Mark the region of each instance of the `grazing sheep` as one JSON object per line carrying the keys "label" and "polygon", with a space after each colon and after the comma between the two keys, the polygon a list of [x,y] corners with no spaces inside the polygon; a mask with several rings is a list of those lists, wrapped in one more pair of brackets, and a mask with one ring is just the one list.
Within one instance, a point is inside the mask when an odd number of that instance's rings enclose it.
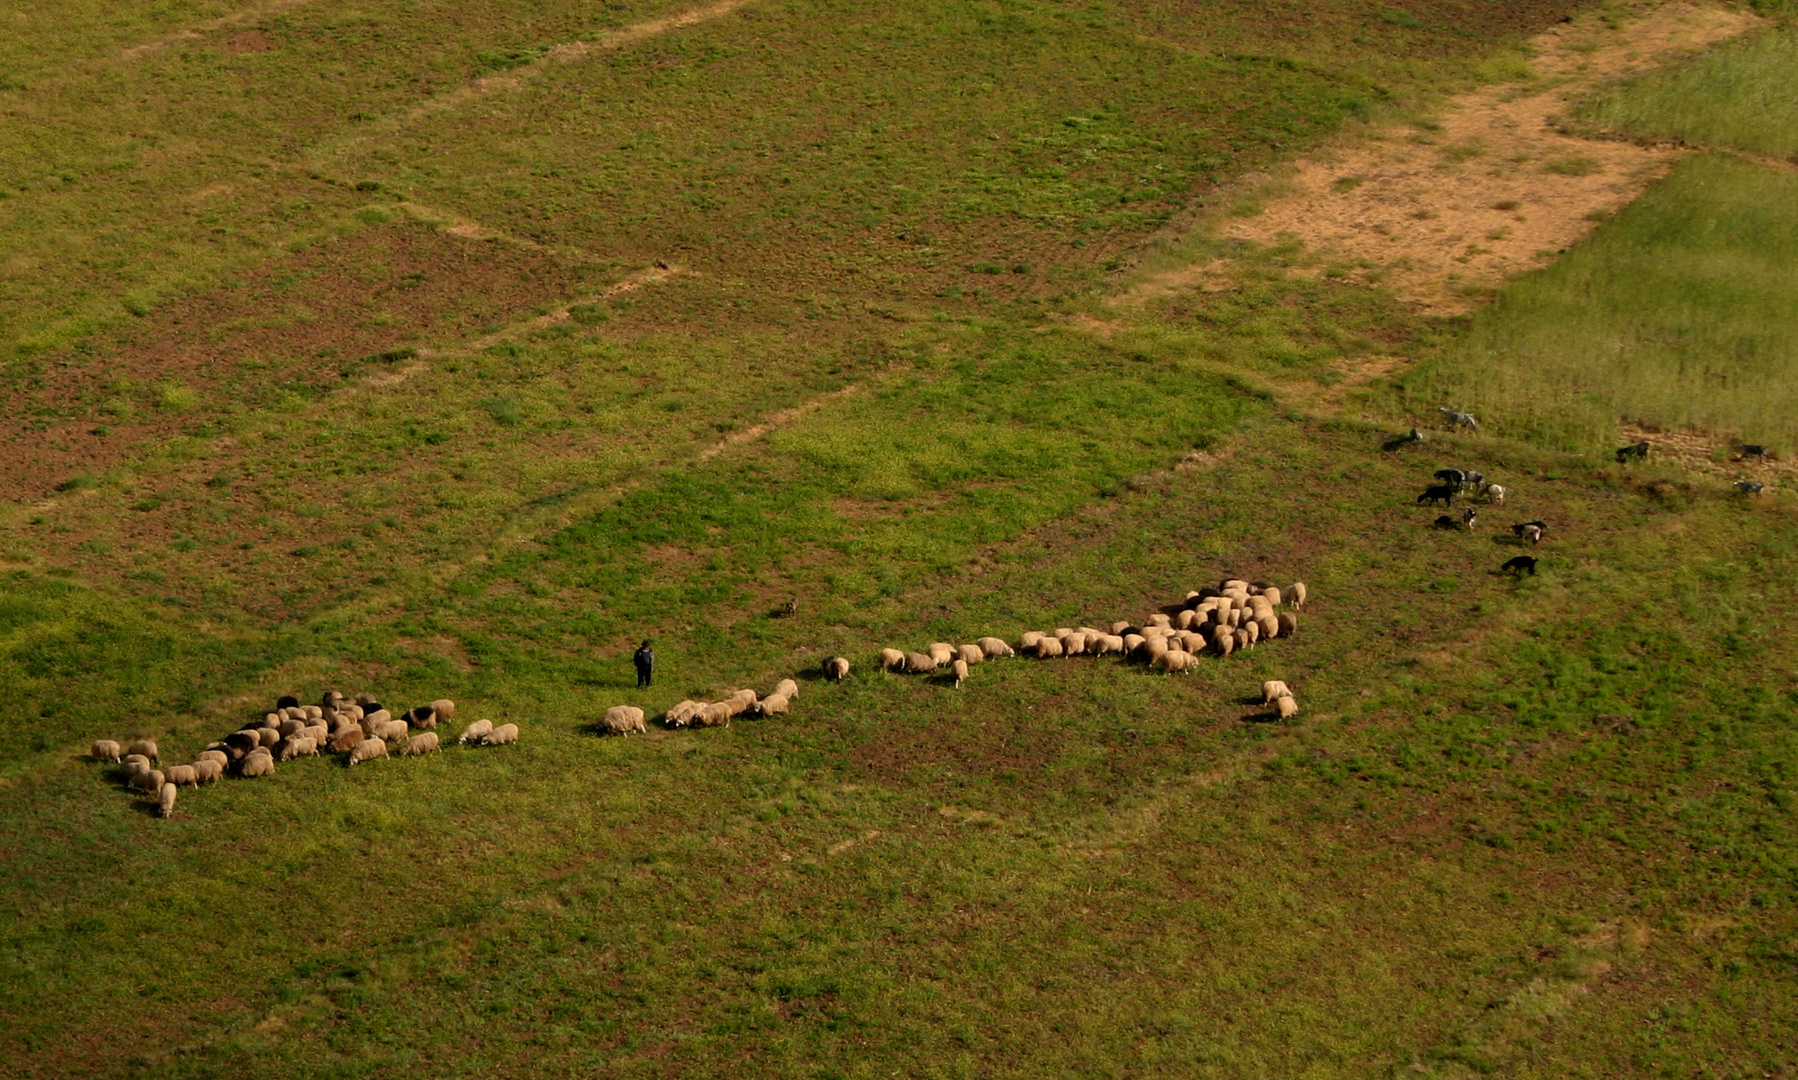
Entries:
{"label": "grazing sheep", "polygon": [[1087,648],[1087,638],[1085,634],[1078,632],[1072,632],[1060,638],[1064,655],[1069,656],[1083,655]]}
{"label": "grazing sheep", "polygon": [[1519,576],[1526,572],[1533,576],[1535,575],[1538,562],[1537,558],[1526,556],[1517,556],[1502,564],[1501,571]]}
{"label": "grazing sheep", "polygon": [[96,740],[92,745],[89,756],[91,760],[102,761],[118,762],[122,756],[120,744],[112,740]]}
{"label": "grazing sheep", "polygon": [[1493,505],[1503,505],[1507,492],[1503,486],[1496,484],[1486,484],[1481,494],[1487,502]]}
{"label": "grazing sheep", "polygon": [[955,649],[950,643],[938,642],[929,645],[926,651],[936,666],[940,667],[948,664],[954,659]]}
{"label": "grazing sheep", "polygon": [[305,721],[289,719],[281,722],[275,729],[279,738],[288,738],[305,729],[308,725]]}
{"label": "grazing sheep", "polygon": [[621,735],[627,735],[631,733],[646,733],[645,718],[644,712],[640,707],[625,705],[609,707],[599,723],[609,733]]}
{"label": "grazing sheep", "polygon": [[1733,487],[1740,493],[1758,496],[1762,495],[1764,490],[1764,483],[1760,481],[1745,480],[1734,482]]}
{"label": "grazing sheep", "polygon": [[1018,651],[1028,653],[1034,650],[1036,646],[1045,635],[1039,631],[1025,631],[1021,636],[1017,647]]}
{"label": "grazing sheep", "polygon": [[934,658],[929,654],[916,652],[905,653],[905,670],[910,673],[929,672],[935,670],[938,665]]}
{"label": "grazing sheep", "polygon": [[1183,650],[1170,649],[1157,658],[1157,663],[1171,673],[1185,672],[1193,665],[1194,661],[1192,654]]}
{"label": "grazing sheep", "polygon": [[159,789],[158,802],[158,813],[160,817],[167,818],[172,815],[177,800],[178,790],[175,783],[163,783]]}
{"label": "grazing sheep", "polygon": [[403,720],[392,720],[376,726],[374,737],[383,741],[392,742],[400,742],[408,738],[410,733],[409,725]]}
{"label": "grazing sheep", "polygon": [[436,728],[438,721],[438,717],[435,709],[429,705],[419,705],[403,713],[401,719],[413,727],[424,729]]}
{"label": "grazing sheep", "polygon": [[1164,638],[1147,638],[1142,646],[1141,653],[1146,662],[1152,665],[1159,661],[1170,650]]}
{"label": "grazing sheep", "polygon": [[1511,529],[1519,538],[1532,544],[1539,544],[1543,538],[1544,532],[1539,524],[1532,522],[1528,523],[1514,524]]}
{"label": "grazing sheep", "polygon": [[382,739],[372,738],[363,741],[351,750],[347,765],[353,767],[358,764],[387,756],[387,745]]}
{"label": "grazing sheep", "polygon": [[978,644],[964,644],[958,647],[958,660],[970,666],[978,665],[986,659],[986,652]]}
{"label": "grazing sheep", "polygon": [[1215,632],[1211,643],[1212,649],[1221,657],[1228,657],[1235,651],[1236,641],[1234,634],[1226,628],[1220,627]]}
{"label": "grazing sheep", "polygon": [[1622,463],[1627,463],[1632,460],[1639,461],[1645,461],[1649,455],[1650,445],[1647,441],[1642,441],[1635,444],[1619,448],[1615,455],[1617,462]]}
{"label": "grazing sheep", "polygon": [[1187,608],[1177,613],[1174,618],[1174,625],[1179,629],[1183,630],[1190,629],[1200,617],[1199,613],[1193,609]]}
{"label": "grazing sheep", "polygon": [[440,745],[438,734],[433,730],[414,735],[396,752],[404,756],[416,756],[437,751]]}
{"label": "grazing sheep", "polygon": [[952,662],[951,666],[955,687],[959,688],[968,676],[969,672],[969,665],[966,660],[958,658]]}
{"label": "grazing sheep", "polygon": [[271,748],[281,740],[282,736],[279,730],[274,728],[260,728],[255,731],[260,747]]}
{"label": "grazing sheep", "polygon": [[278,761],[286,761],[305,756],[318,756],[317,744],[314,739],[304,736],[295,736],[284,740],[276,746],[275,755]]}
{"label": "grazing sheep", "polygon": [[304,729],[298,734],[302,737],[311,738],[316,745],[323,745],[328,742],[331,732],[322,724],[315,724]]}
{"label": "grazing sheep", "polygon": [[223,768],[228,766],[232,760],[230,756],[222,750],[212,749],[207,749],[196,756],[195,763],[197,765],[204,762],[211,761]]}
{"label": "grazing sheep", "polygon": [[328,690],[321,695],[320,706],[326,710],[338,708],[346,700],[343,694],[335,690]]}
{"label": "grazing sheep", "polygon": [[129,778],[129,782],[131,786],[150,793],[158,792],[166,781],[166,777],[160,770],[150,769],[137,773]]}
{"label": "grazing sheep", "polygon": [[1039,659],[1062,657],[1066,651],[1060,638],[1045,636],[1036,642],[1035,655]]}
{"label": "grazing sheep", "polygon": [[1238,588],[1247,589],[1250,583],[1245,579],[1226,579],[1222,581],[1218,587],[1221,592],[1228,592]]}
{"label": "grazing sheep", "polygon": [[515,723],[509,723],[498,726],[484,738],[483,744],[489,746],[513,744],[518,741],[519,729]]}
{"label": "grazing sheep", "polygon": [[729,712],[730,716],[734,717],[742,715],[754,708],[756,702],[739,697],[733,696],[727,698],[720,702]]}
{"label": "grazing sheep", "polygon": [[1291,696],[1291,690],[1285,682],[1280,680],[1271,680],[1263,682],[1263,704],[1269,704],[1281,697]]}
{"label": "grazing sheep", "polygon": [[825,677],[833,681],[840,681],[849,675],[851,666],[849,660],[841,656],[828,659],[824,662],[823,669]]}
{"label": "grazing sheep", "polygon": [[321,719],[323,715],[323,707],[315,705],[301,706],[305,719],[310,720],[314,720]]}
{"label": "grazing sheep", "polygon": [[368,736],[360,726],[356,727],[347,727],[332,737],[327,748],[334,753],[352,752],[356,746],[367,740]]}
{"label": "grazing sheep", "polygon": [[438,720],[447,720],[453,718],[456,711],[456,703],[450,699],[436,699],[429,704]]}
{"label": "grazing sheep", "polygon": [[1256,620],[1254,625],[1258,626],[1260,637],[1270,639],[1277,638],[1280,633],[1280,625],[1277,615],[1270,613]]}
{"label": "grazing sheep", "polygon": [[799,694],[799,687],[795,680],[787,678],[779,681],[774,690],[774,694],[785,697],[790,700],[796,698]]}
{"label": "grazing sheep", "polygon": [[1276,699],[1275,704],[1280,719],[1285,720],[1297,715],[1299,711],[1299,707],[1294,697],[1289,694]]}
{"label": "grazing sheep", "polygon": [[242,778],[252,778],[273,775],[276,770],[275,762],[272,756],[266,752],[257,752],[245,757],[238,767],[238,775]]}
{"label": "grazing sheep", "polygon": [[695,727],[728,727],[733,714],[728,703],[719,702],[705,705],[700,712],[693,717],[691,724]]}
{"label": "grazing sheep", "polygon": [[1240,627],[1234,633],[1236,647],[1238,651],[1252,649],[1256,642],[1246,627]]}
{"label": "grazing sheep", "polygon": [[1157,612],[1150,616],[1149,625],[1152,626],[1166,628],[1172,628],[1171,617],[1164,613]]}
{"label": "grazing sheep", "polygon": [[366,714],[365,710],[359,705],[352,704],[338,710],[340,716],[351,722],[359,723]]}
{"label": "grazing sheep", "polygon": [[493,730],[493,725],[491,721],[486,719],[482,719],[469,724],[463,731],[458,740],[458,744],[465,744],[480,739]]}
{"label": "grazing sheep", "polygon": [[1477,429],[1478,425],[1477,418],[1471,413],[1452,410],[1444,406],[1439,408],[1445,419],[1447,426],[1452,429],[1459,428],[1465,428],[1471,430]]}
{"label": "grazing sheep", "polygon": [[665,727],[672,729],[682,729],[689,725],[697,711],[703,708],[702,704],[689,699],[686,699],[667,709],[660,720]]}
{"label": "grazing sheep", "polygon": [[1287,594],[1290,598],[1292,607],[1296,610],[1302,609],[1307,599],[1307,588],[1304,582],[1296,582],[1288,589]]}
{"label": "grazing sheep", "polygon": [[1275,607],[1279,607],[1283,602],[1285,598],[1282,592],[1278,587],[1270,586],[1262,590],[1260,595],[1266,599],[1268,603]]}
{"label": "grazing sheep", "polygon": [[1239,632],[1248,634],[1248,643],[1252,646],[1259,642],[1261,626],[1257,620],[1250,619],[1243,622],[1239,628]]}
{"label": "grazing sheep", "polygon": [[159,754],[156,742],[152,739],[140,739],[131,743],[126,752],[130,754],[138,754],[144,756],[154,763],[159,763]]}
{"label": "grazing sheep", "polygon": [[382,708],[365,713],[360,721],[366,731],[378,725],[389,722],[393,718],[389,710]]}
{"label": "grazing sheep", "polygon": [[165,781],[177,785],[186,784],[190,786],[197,786],[198,782],[197,774],[193,765],[173,765],[165,772]]}
{"label": "grazing sheep", "polygon": [[1295,614],[1282,612],[1276,618],[1281,636],[1289,637],[1296,633],[1297,623]]}
{"label": "grazing sheep", "polygon": [[891,648],[885,648],[880,652],[882,668],[890,671],[902,668],[906,661],[906,654],[899,650]]}
{"label": "grazing sheep", "polygon": [[1008,644],[1001,639],[990,637],[980,637],[976,643],[982,650],[988,658],[1014,657],[1017,652]]}
{"label": "grazing sheep", "polygon": [[789,698],[785,695],[776,693],[761,699],[758,703],[757,708],[761,716],[765,717],[789,713]]}
{"label": "grazing sheep", "polygon": [[192,767],[195,771],[196,777],[196,783],[215,783],[223,777],[225,770],[224,764],[214,759],[196,760]]}
{"label": "grazing sheep", "polygon": [[1107,634],[1100,637],[1097,647],[1092,650],[1095,655],[1116,655],[1126,652],[1125,638],[1117,634]]}
{"label": "grazing sheep", "polygon": [[360,707],[366,708],[377,704],[377,699],[371,695],[365,694],[355,695],[354,704]]}

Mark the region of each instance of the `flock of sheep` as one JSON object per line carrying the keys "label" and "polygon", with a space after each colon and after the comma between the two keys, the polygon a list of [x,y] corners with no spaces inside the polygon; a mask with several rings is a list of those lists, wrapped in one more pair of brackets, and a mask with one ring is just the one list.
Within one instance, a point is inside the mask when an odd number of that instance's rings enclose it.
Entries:
{"label": "flock of sheep", "polygon": [[[160,768],[159,748],[153,739],[140,739],[123,748],[115,740],[94,741],[89,756],[94,760],[120,762],[124,783],[155,798],[160,816],[172,815],[180,786],[214,782],[231,773],[244,779],[274,774],[277,762],[318,755],[321,750],[345,755],[349,767],[389,755],[390,743],[396,756],[415,756],[439,750],[438,722],[452,719],[456,706],[452,700],[442,699],[404,711],[398,718],[368,694],[349,699],[332,690],[315,706],[303,706],[291,695],[280,698],[274,711],[209,745],[190,763]],[[460,734],[458,743],[488,746],[515,743],[519,735],[516,723],[497,726],[485,719],[472,722]]]}

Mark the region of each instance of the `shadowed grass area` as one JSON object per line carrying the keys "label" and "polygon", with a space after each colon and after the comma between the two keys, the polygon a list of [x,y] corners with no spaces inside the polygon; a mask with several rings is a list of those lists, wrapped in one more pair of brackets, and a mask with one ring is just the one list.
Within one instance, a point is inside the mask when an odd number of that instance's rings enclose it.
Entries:
{"label": "shadowed grass area", "polygon": [[1575,110],[1577,120],[1630,136],[1652,139],[1676,139],[1690,144],[1798,159],[1798,30],[1787,24],[1709,50],[1677,70],[1642,77]]}
{"label": "shadowed grass area", "polygon": [[1619,420],[1641,420],[1668,427],[1696,426],[1787,449],[1798,446],[1798,330],[1791,318],[1790,283],[1798,272],[1798,174],[1707,154],[1683,161],[1665,183],[1626,209],[1557,265],[1509,284],[1490,308],[1476,315],[1468,335],[1403,379],[1404,399],[1421,414],[1444,402],[1476,412],[1488,426],[1569,450],[1612,445]]}

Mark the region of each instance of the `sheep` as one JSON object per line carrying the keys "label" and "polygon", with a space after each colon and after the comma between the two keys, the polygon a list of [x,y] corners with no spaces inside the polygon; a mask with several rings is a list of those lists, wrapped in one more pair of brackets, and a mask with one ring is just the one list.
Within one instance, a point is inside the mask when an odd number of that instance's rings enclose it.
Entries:
{"label": "sheep", "polygon": [[735,696],[731,696],[720,702],[729,712],[730,716],[735,717],[749,712],[757,703],[753,700]]}
{"label": "sheep", "polygon": [[1739,493],[1759,496],[1763,494],[1765,484],[1760,481],[1744,480],[1734,482],[1733,486]]}
{"label": "sheep", "polygon": [[128,782],[131,786],[150,793],[158,792],[166,780],[164,773],[155,769],[148,769],[131,776]]}
{"label": "sheep", "polygon": [[969,665],[966,660],[958,658],[952,662],[951,666],[954,679],[954,684],[957,689],[969,675]]}
{"label": "sheep", "polygon": [[1280,680],[1271,680],[1263,682],[1263,704],[1270,704],[1278,698],[1291,696],[1291,690],[1285,682]]}
{"label": "sheep", "polygon": [[1256,620],[1254,624],[1259,627],[1259,637],[1270,639],[1277,638],[1280,633],[1280,624],[1276,615],[1270,613]]}
{"label": "sheep", "polygon": [[427,753],[436,752],[439,748],[439,736],[433,729],[413,736],[396,752],[405,756],[417,756]]}
{"label": "sheep", "polygon": [[480,739],[493,730],[493,725],[491,721],[486,719],[481,719],[469,724],[463,731],[458,740],[458,744],[466,744]]}
{"label": "sheep", "polygon": [[1083,655],[1087,649],[1087,636],[1079,632],[1073,632],[1060,638],[1064,655],[1071,656]]}
{"label": "sheep", "polygon": [[321,695],[320,706],[327,710],[338,708],[346,699],[341,692],[334,690],[328,690]]}
{"label": "sheep", "polygon": [[1462,526],[1465,530],[1470,532],[1474,530],[1477,524],[1478,517],[1476,508],[1469,507],[1464,510],[1462,517]]}
{"label": "sheep", "polygon": [[1639,461],[1646,461],[1651,447],[1647,441],[1640,442],[1620,448],[1614,453],[1617,463],[1627,463],[1632,460]]}
{"label": "sheep", "polygon": [[1192,665],[1194,660],[1192,654],[1183,650],[1170,649],[1164,653],[1157,659],[1157,663],[1171,673],[1186,672]]}
{"label": "sheep", "polygon": [[1150,616],[1150,625],[1167,628],[1171,628],[1171,617],[1164,613],[1158,612]]}
{"label": "sheep", "polygon": [[990,637],[980,637],[976,643],[988,658],[1014,657],[1017,652],[1008,644],[1001,639]]}
{"label": "sheep", "polygon": [[1221,592],[1228,592],[1239,587],[1245,589],[1249,586],[1249,582],[1244,579],[1226,579],[1221,581],[1218,587]]}
{"label": "sheep", "polygon": [[899,650],[891,648],[883,648],[880,655],[882,668],[886,670],[891,671],[903,668],[906,661],[906,654]]}
{"label": "sheep", "polygon": [[1543,529],[1535,523],[1524,523],[1511,526],[1512,531],[1521,539],[1535,545],[1541,542],[1543,535]]}
{"label": "sheep", "polygon": [[438,719],[435,709],[428,705],[419,705],[403,713],[401,719],[411,726],[423,729],[436,728]]}
{"label": "sheep", "polygon": [[283,695],[278,698],[276,706],[277,711],[290,707],[299,706],[298,698],[291,695]]}
{"label": "sheep", "polygon": [[1496,484],[1486,484],[1482,492],[1482,496],[1491,505],[1503,505],[1507,492],[1503,486]]}
{"label": "sheep", "polygon": [[396,742],[403,741],[409,737],[410,732],[409,725],[403,720],[391,720],[385,723],[377,725],[373,734],[375,738],[389,742]]}
{"label": "sheep", "polygon": [[1280,720],[1288,720],[1299,713],[1299,707],[1294,697],[1289,694],[1278,698],[1274,702]]}
{"label": "sheep", "polygon": [[167,818],[172,815],[177,800],[178,790],[177,785],[173,783],[165,783],[159,788],[158,805],[158,813],[160,817]]}
{"label": "sheep", "polygon": [[238,769],[238,775],[243,778],[251,778],[272,775],[276,772],[274,758],[266,752],[260,751],[246,756],[240,763]]}
{"label": "sheep", "polygon": [[911,652],[905,655],[905,670],[910,673],[932,672],[938,665],[936,661],[931,655],[925,653]]}
{"label": "sheep", "polygon": [[497,727],[483,738],[483,745],[494,746],[512,744],[517,743],[519,730],[515,723],[507,723]]}
{"label": "sheep", "polygon": [[928,646],[926,651],[935,666],[940,667],[948,664],[954,659],[955,649],[950,643],[938,642]]}
{"label": "sheep", "polygon": [[230,756],[221,750],[213,749],[207,749],[196,756],[194,764],[197,765],[209,761],[216,763],[221,769],[228,766],[231,760]]}
{"label": "sheep", "polygon": [[127,770],[139,765],[146,769],[150,766],[150,761],[148,757],[140,754],[128,754],[121,760],[121,768]]}
{"label": "sheep", "polygon": [[384,740],[375,738],[365,740],[352,749],[347,762],[348,767],[353,767],[361,763],[387,756],[387,746]]}
{"label": "sheep", "polygon": [[1433,476],[1443,484],[1461,490],[1465,488],[1467,474],[1463,470],[1452,468],[1445,468],[1435,472]]}
{"label": "sheep", "polygon": [[1465,428],[1471,430],[1477,429],[1478,425],[1477,418],[1471,413],[1452,410],[1444,406],[1438,409],[1443,414],[1447,426],[1452,429],[1459,428]]}
{"label": "sheep", "polygon": [[1454,518],[1449,515],[1439,515],[1435,520],[1432,527],[1437,529],[1454,530],[1459,530],[1459,524]]}
{"label": "sheep", "polygon": [[1296,610],[1301,610],[1308,596],[1306,584],[1302,581],[1292,584],[1287,591],[1287,595],[1290,599],[1292,607]]}
{"label": "sheep", "polygon": [[1036,646],[1045,635],[1041,631],[1025,631],[1021,636],[1016,651],[1027,653],[1033,652]]}
{"label": "sheep", "polygon": [[823,671],[826,678],[835,681],[840,681],[848,677],[851,668],[850,661],[846,658],[838,656],[827,659],[823,665]]}
{"label": "sheep", "polygon": [[1199,616],[1194,609],[1183,609],[1174,616],[1174,626],[1182,630],[1190,629]]}
{"label": "sheep", "polygon": [[786,697],[789,701],[799,696],[799,687],[795,680],[788,678],[784,678],[777,683],[774,690],[774,694]]}
{"label": "sheep", "polygon": [[282,736],[278,729],[270,728],[259,728],[255,733],[262,747],[271,748],[281,740]]}
{"label": "sheep", "polygon": [[1095,655],[1114,655],[1124,653],[1126,650],[1124,638],[1116,634],[1107,634],[1100,637],[1097,647],[1092,650]]}
{"label": "sheep", "polygon": [[275,730],[280,738],[289,738],[303,730],[308,726],[304,721],[296,720],[284,720]]}
{"label": "sheep", "polygon": [[764,717],[789,713],[789,698],[782,694],[773,694],[759,700],[757,707],[760,715]]}
{"label": "sheep", "polygon": [[225,768],[224,764],[215,759],[203,759],[194,761],[193,767],[196,775],[196,783],[210,783],[217,782],[224,774]]}
{"label": "sheep", "polygon": [[429,706],[438,720],[447,720],[453,718],[456,710],[456,703],[450,699],[439,699],[432,701]]}
{"label": "sheep", "polygon": [[359,721],[362,725],[365,731],[371,731],[375,727],[393,719],[390,711],[382,708],[364,714]]}
{"label": "sheep", "polygon": [[193,765],[173,765],[165,772],[165,781],[177,785],[186,784],[190,786],[197,786],[198,782],[197,774]]}
{"label": "sheep", "polygon": [[1228,657],[1235,650],[1236,640],[1233,633],[1226,628],[1218,627],[1214,633],[1211,642],[1212,649],[1221,657]]}
{"label": "sheep", "polygon": [[365,710],[359,705],[352,704],[338,710],[339,715],[350,722],[359,723],[366,714]]}
{"label": "sheep", "polygon": [[[664,726],[671,729],[681,729],[687,727],[696,712],[704,706],[687,698],[666,710],[661,720]],[[465,732],[464,741],[467,737]]]}
{"label": "sheep", "polygon": [[626,735],[633,733],[646,733],[645,718],[644,712],[640,707],[625,705],[609,707],[600,722],[600,726],[606,731],[613,734]]}
{"label": "sheep", "polygon": [[978,644],[964,644],[958,647],[958,659],[969,667],[982,663],[986,657],[984,650]]}
{"label": "sheep", "polygon": [[127,750],[127,754],[137,754],[142,755],[154,763],[159,764],[159,754],[156,742],[152,739],[140,739],[131,743]]}
{"label": "sheep", "polygon": [[1251,636],[1250,631],[1245,627],[1237,629],[1234,633],[1236,649],[1240,651],[1252,649],[1257,640]]}
{"label": "sheep", "polygon": [[1065,649],[1060,638],[1055,637],[1043,636],[1036,643],[1035,654],[1038,659],[1061,657],[1065,654]]}
{"label": "sheep", "polygon": [[1517,556],[1504,563],[1501,567],[1502,572],[1512,574],[1520,577],[1524,572],[1528,572],[1531,576],[1535,575],[1538,562],[1536,558],[1525,556]]}
{"label": "sheep", "polygon": [[1276,618],[1281,636],[1289,637],[1296,633],[1297,625],[1296,615],[1282,611]]}
{"label": "sheep", "polygon": [[277,746],[275,752],[278,760],[286,761],[305,756],[317,756],[317,743],[311,738],[303,736],[297,736],[282,740]]}
{"label": "sheep", "polygon": [[121,757],[121,748],[118,742],[111,740],[96,740],[92,745],[89,756],[91,760],[117,762]]}
{"label": "sheep", "polygon": [[328,745],[330,751],[336,753],[352,752],[356,746],[367,740],[368,736],[361,727],[347,727],[340,732],[333,736]]}
{"label": "sheep", "polygon": [[316,745],[322,745],[329,741],[331,732],[322,724],[317,724],[305,728],[298,734],[302,737],[311,738]]}
{"label": "sheep", "polygon": [[1148,663],[1153,664],[1159,661],[1170,650],[1164,638],[1150,638],[1145,640],[1141,654]]}
{"label": "sheep", "polygon": [[1278,587],[1270,586],[1262,590],[1260,595],[1266,599],[1271,606],[1278,607],[1282,604],[1285,598],[1282,592]]}
{"label": "sheep", "polygon": [[693,717],[691,722],[693,727],[728,727],[733,714],[728,703],[712,703],[706,705]]}
{"label": "sheep", "polygon": [[358,694],[354,699],[354,704],[360,707],[366,708],[378,704],[377,699],[371,695],[365,694]]}

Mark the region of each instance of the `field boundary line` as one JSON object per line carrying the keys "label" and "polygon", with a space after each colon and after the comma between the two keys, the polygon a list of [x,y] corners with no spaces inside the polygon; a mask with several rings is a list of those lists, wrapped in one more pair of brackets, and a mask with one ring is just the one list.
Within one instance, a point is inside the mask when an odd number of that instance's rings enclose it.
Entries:
{"label": "field boundary line", "polygon": [[179,42],[197,39],[207,34],[233,26],[284,13],[311,4],[314,0],[265,0],[239,11],[121,50],[118,57],[125,60],[135,60]]}

